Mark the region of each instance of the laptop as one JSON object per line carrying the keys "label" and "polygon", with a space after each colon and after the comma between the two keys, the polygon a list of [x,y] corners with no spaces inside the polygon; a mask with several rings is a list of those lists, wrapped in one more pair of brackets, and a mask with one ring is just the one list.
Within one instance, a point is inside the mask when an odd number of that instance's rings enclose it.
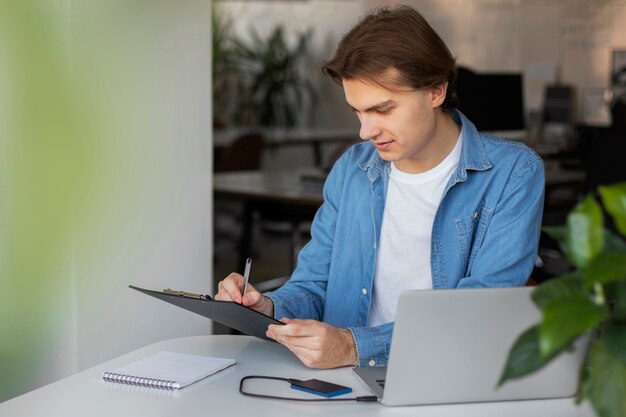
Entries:
{"label": "laptop", "polygon": [[516,288],[463,289],[443,290],[411,290],[403,292],[399,298],[388,366],[353,368],[354,372],[373,392],[383,404],[390,406],[463,403],[571,397],[576,393],[579,369],[586,353],[588,336],[576,341],[574,351],[563,353],[541,370],[520,379],[508,381],[500,387],[496,387],[506,362],[510,348],[520,334],[540,320],[540,312],[530,298],[533,287]]}

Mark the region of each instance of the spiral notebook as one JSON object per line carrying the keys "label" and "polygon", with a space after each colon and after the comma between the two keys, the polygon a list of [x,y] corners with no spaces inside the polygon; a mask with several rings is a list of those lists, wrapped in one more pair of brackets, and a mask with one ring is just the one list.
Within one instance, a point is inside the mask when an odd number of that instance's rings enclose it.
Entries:
{"label": "spiral notebook", "polygon": [[220,358],[163,351],[109,372],[104,372],[102,378],[106,381],[154,388],[169,389],[180,389],[229,367],[235,364],[235,359]]}

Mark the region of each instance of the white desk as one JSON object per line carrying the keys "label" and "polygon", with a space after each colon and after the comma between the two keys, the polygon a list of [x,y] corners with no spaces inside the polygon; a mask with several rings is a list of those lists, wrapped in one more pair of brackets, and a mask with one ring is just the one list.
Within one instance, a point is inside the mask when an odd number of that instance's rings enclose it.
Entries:
{"label": "white desk", "polygon": [[[301,174],[307,171],[232,171],[215,173],[213,177],[213,188],[216,199],[225,198],[232,198],[265,202],[273,202],[317,209],[323,202],[322,187],[326,178],[319,176],[320,180],[317,186],[307,186],[301,179]],[[321,174],[319,170],[314,172]]]}
{"label": "white desk", "polygon": [[[375,403],[307,403],[260,399],[242,396],[238,391],[240,378],[251,374],[280,376],[303,379],[318,378],[353,387],[355,395],[368,395],[369,391],[353,374],[350,368],[323,371],[307,369],[283,346],[246,336],[203,336],[174,339],[156,343],[0,404],[0,416],[13,417],[130,416],[174,416],[178,417],[211,416],[320,416],[403,416],[524,417],[589,417],[594,415],[589,406],[576,407],[572,399],[405,407],[388,407]],[[105,382],[101,379],[101,373],[162,350],[235,358],[237,365],[181,390],[171,391],[144,388]],[[307,394],[290,389],[287,383],[270,381],[247,381],[246,390],[277,395],[311,397]]]}
{"label": "white desk", "polygon": [[278,146],[308,144],[339,142],[359,142],[359,127],[341,128],[278,128],[256,127],[254,128],[231,128],[218,130],[214,130],[213,135],[213,145],[217,147],[222,147],[230,145],[237,137],[243,134],[251,132],[257,132],[262,134],[266,142],[269,146]]}
{"label": "white desk", "polygon": [[270,148],[278,147],[307,145],[312,147],[315,166],[321,166],[322,160],[322,145],[333,143],[347,143],[345,144],[360,142],[358,127],[348,128],[266,128],[258,127],[256,128],[234,128],[218,130],[214,130],[213,135],[213,144],[214,148],[223,148],[229,146],[238,137],[244,134],[254,132],[263,135],[266,146]]}

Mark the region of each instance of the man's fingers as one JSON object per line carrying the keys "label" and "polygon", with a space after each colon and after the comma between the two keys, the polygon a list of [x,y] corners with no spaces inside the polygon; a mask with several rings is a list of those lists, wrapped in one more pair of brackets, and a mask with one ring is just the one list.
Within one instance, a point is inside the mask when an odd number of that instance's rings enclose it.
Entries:
{"label": "man's fingers", "polygon": [[324,367],[319,365],[323,358],[323,354],[322,351],[315,349],[311,349],[304,347],[297,346],[293,346],[288,349],[297,356],[306,366],[311,367],[320,367]]}
{"label": "man's fingers", "polygon": [[224,287],[224,281],[220,281],[218,284],[218,292],[215,294],[214,299],[220,301],[232,301],[232,299],[230,295],[226,289]]}
{"label": "man's fingers", "polygon": [[242,304],[246,306],[252,306],[256,304],[261,300],[262,294],[256,290],[253,286],[249,284],[247,288],[246,293],[243,295]]}
{"label": "man's fingers", "polygon": [[242,299],[241,294],[241,290],[243,282],[243,278],[240,274],[232,273],[218,284],[218,292],[215,297],[216,300],[223,301],[233,301],[241,303]]}
{"label": "man's fingers", "polygon": [[351,333],[345,329],[339,329],[330,325],[312,320],[299,320],[283,319],[286,325],[268,325],[267,336],[286,346],[292,352],[307,366],[315,368],[324,369],[357,364],[356,348]]}
{"label": "man's fingers", "polygon": [[322,350],[308,346],[302,346],[294,344],[285,344],[286,347],[304,364],[309,367],[323,369],[334,367],[324,363],[325,356],[328,354]]}
{"label": "man's fingers", "polygon": [[[282,334],[275,333],[272,329],[268,329],[266,333],[267,336],[286,346],[288,348],[293,351],[293,348],[311,349],[315,349],[318,345],[318,343],[313,343],[313,337],[304,336],[293,336]],[[281,328],[286,326],[276,326]],[[274,325],[269,326],[273,327]]]}
{"label": "man's fingers", "polygon": [[319,338],[315,337],[299,337],[281,336],[276,340],[280,343],[288,347],[289,349],[296,348],[308,350],[318,350],[322,348],[323,343]]}
{"label": "man's fingers", "polygon": [[277,337],[304,337],[319,336],[325,334],[324,327],[318,322],[313,320],[283,319],[280,320],[287,324],[283,325],[270,325],[269,330]]}

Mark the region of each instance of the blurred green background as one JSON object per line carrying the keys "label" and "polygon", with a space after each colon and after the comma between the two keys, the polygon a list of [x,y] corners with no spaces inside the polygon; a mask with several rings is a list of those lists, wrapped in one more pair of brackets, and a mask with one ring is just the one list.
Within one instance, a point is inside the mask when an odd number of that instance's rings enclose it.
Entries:
{"label": "blurred green background", "polygon": [[[93,364],[170,335],[208,333],[209,323],[189,320],[174,332],[152,329],[157,321],[151,304],[138,316],[130,306],[136,301],[126,288],[127,284],[164,280],[174,271],[202,286],[210,282],[210,1],[118,0],[0,0],[0,402]],[[167,247],[183,223],[191,231],[176,244],[187,256]],[[189,73],[181,73],[180,58],[170,49],[186,56]],[[179,44],[191,44],[188,52]],[[199,207],[190,215],[189,207]]]}
{"label": "blurred green background", "polygon": [[76,109],[76,90],[72,88],[70,65],[70,26],[62,2],[3,1],[0,11],[0,103],[2,121],[0,125],[0,223],[0,333],[2,337],[0,348],[0,402],[28,387],[41,369],[47,364],[67,335],[68,326],[59,326],[59,316],[65,316],[71,278],[62,272],[70,255],[68,251],[72,219],[79,215],[81,203],[88,199],[88,171],[97,152],[79,134],[90,122],[78,123],[72,114]]}

